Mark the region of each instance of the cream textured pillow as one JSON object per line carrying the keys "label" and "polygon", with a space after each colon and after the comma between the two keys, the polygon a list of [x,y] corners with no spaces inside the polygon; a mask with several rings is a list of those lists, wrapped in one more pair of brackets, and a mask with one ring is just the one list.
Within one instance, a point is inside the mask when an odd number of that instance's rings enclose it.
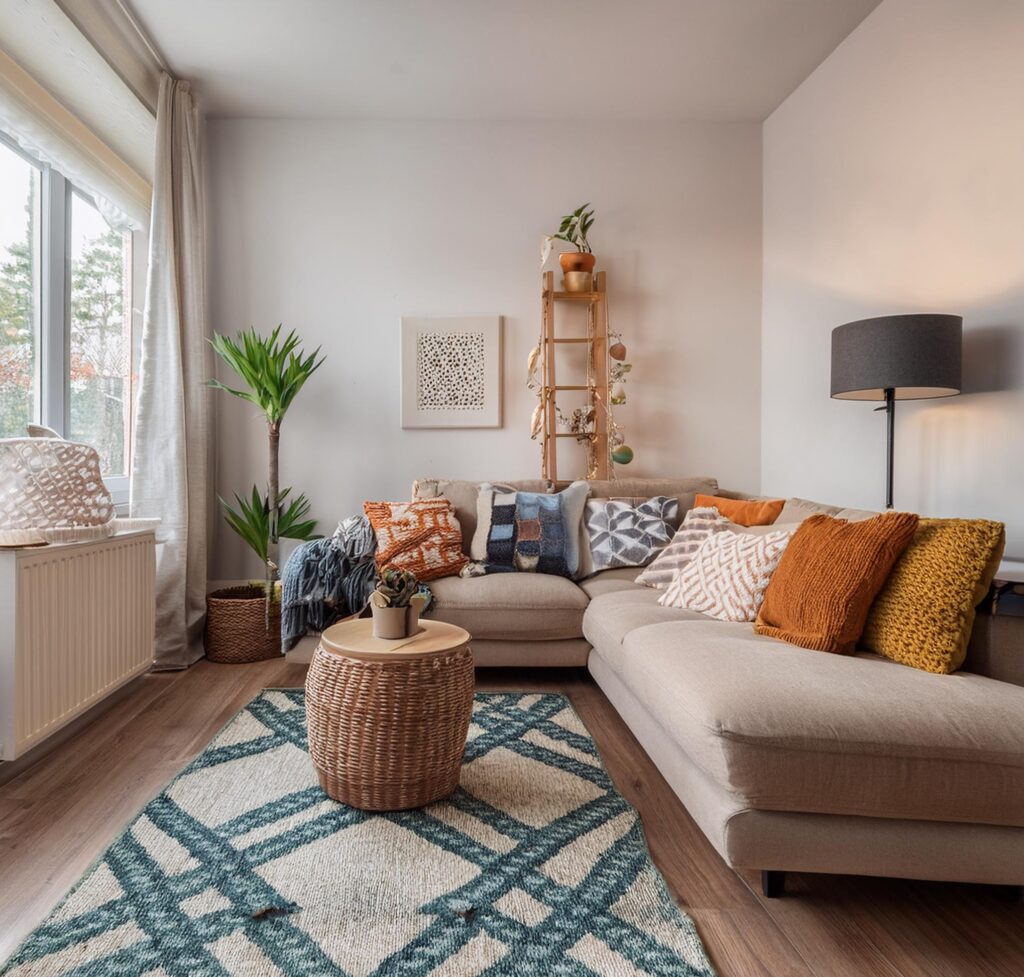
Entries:
{"label": "cream textured pillow", "polygon": [[724,530],[710,535],[703,541],[693,558],[675,574],[671,583],[659,600],[660,605],[694,610],[723,621],[738,622],[751,622],[755,620],[769,582],[791,537],[791,531],[783,530],[765,534],[740,533]]}
{"label": "cream textured pillow", "polygon": [[635,583],[662,590],[669,586],[676,571],[690,562],[702,543],[713,533],[731,524],[714,506],[690,509],[670,542],[638,576]]}

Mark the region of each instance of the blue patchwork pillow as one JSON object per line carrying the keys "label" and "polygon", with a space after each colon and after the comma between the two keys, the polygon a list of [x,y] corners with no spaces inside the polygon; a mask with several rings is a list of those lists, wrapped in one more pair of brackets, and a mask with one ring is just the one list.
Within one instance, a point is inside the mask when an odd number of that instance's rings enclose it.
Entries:
{"label": "blue patchwork pillow", "polygon": [[480,486],[478,498],[478,523],[471,549],[472,558],[483,564],[487,572],[530,572],[575,577],[578,571],[580,558],[579,539],[583,510],[589,490],[587,483],[581,481],[556,494],[516,491],[485,483]]}

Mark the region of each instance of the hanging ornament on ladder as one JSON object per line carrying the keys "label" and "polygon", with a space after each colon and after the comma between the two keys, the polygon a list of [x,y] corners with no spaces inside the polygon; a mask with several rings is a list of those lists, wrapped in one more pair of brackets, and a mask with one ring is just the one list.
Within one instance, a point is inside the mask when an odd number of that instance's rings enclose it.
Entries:
{"label": "hanging ornament on ladder", "polygon": [[632,364],[626,361],[628,352],[620,334],[609,330],[609,338],[614,340],[609,347],[608,354],[610,360],[609,369],[609,404],[607,408],[609,449],[611,462],[617,465],[627,465],[634,459],[633,449],[626,444],[624,432],[620,424],[616,421],[611,407],[625,406],[627,401],[626,390],[626,382],[632,370]]}

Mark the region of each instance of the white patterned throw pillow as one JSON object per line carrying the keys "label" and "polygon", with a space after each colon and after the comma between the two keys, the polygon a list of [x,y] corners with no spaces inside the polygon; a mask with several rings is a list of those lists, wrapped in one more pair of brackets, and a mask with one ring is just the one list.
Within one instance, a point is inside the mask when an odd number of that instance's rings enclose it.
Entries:
{"label": "white patterned throw pillow", "polygon": [[741,622],[754,621],[763,599],[766,588],[792,535],[791,531],[783,530],[761,535],[734,532],[726,530],[707,536],[691,560],[674,574],[672,582],[659,599],[659,605],[695,610],[722,621]]}
{"label": "white patterned throw pillow", "polygon": [[587,501],[584,514],[584,523],[590,555],[590,562],[581,566],[581,571],[588,573],[618,567],[633,567],[646,565],[673,537],[672,525],[677,518],[678,499],[658,496],[638,503],[634,500],[620,499],[595,499]]}
{"label": "white patterned throw pillow", "polygon": [[675,572],[690,562],[704,540],[713,533],[730,526],[729,520],[713,507],[692,508],[687,512],[682,524],[669,543],[638,576],[635,583],[662,590],[671,584]]}

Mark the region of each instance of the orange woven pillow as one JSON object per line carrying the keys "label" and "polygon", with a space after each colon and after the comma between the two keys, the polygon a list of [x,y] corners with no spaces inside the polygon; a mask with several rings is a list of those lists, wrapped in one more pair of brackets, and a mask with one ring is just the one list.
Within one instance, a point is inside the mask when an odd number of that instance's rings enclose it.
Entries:
{"label": "orange woven pillow", "polygon": [[737,500],[697,493],[693,508],[713,507],[732,522],[745,527],[769,525],[775,522],[785,505],[785,499],[771,500]]}
{"label": "orange woven pillow", "polygon": [[801,523],[793,536],[769,584],[753,629],[759,634],[774,637],[805,648],[847,654],[852,652],[864,629],[871,604],[888,577],[892,567],[913,538],[919,518],[913,513],[887,513],[857,523],[824,515],[812,516]]}
{"label": "orange woven pillow", "polygon": [[374,530],[377,540],[376,563],[379,571],[389,566],[412,571],[421,582],[457,574],[469,560],[463,553],[461,528],[451,502],[445,498],[404,503],[364,502],[364,511]]}

